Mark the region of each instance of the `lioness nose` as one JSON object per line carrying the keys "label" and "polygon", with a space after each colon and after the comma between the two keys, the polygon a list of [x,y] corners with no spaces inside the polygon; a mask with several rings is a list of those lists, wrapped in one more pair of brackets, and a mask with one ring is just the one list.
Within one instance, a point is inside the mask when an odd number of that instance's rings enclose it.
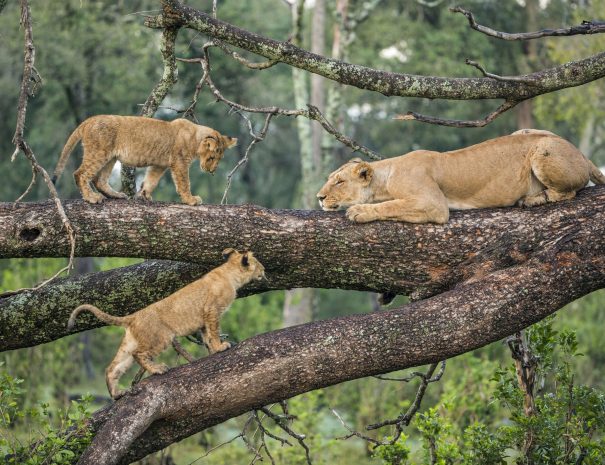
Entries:
{"label": "lioness nose", "polygon": [[320,200],[318,201],[323,201],[326,197],[326,196],[319,193],[318,192],[317,197]]}

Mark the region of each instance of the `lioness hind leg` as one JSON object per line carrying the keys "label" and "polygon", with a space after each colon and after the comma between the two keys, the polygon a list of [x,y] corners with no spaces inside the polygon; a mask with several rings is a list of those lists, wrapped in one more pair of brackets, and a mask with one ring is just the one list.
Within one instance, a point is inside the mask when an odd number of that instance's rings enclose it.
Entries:
{"label": "lioness hind leg", "polygon": [[535,195],[524,197],[519,201],[519,205],[523,207],[528,207],[542,205],[548,202],[555,202],[557,201],[573,199],[576,195],[576,191],[564,192],[559,192],[552,189],[547,189]]}
{"label": "lioness hind leg", "polygon": [[116,161],[115,159],[112,159],[103,167],[94,181],[94,184],[98,191],[108,197],[113,198],[120,198],[124,199],[128,198],[126,194],[116,191],[109,185],[108,181]]}
{"label": "lioness hind leg", "polygon": [[535,176],[546,188],[543,192],[527,197],[519,203],[524,206],[530,206],[574,198],[577,191],[588,184],[590,172],[585,157],[570,143],[558,137],[545,137],[538,142],[530,157],[531,170]]}

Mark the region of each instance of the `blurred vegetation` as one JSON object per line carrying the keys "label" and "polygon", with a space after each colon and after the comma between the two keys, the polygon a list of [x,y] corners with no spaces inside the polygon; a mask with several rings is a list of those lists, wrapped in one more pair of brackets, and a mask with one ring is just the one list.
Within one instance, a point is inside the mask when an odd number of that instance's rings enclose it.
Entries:
{"label": "blurred vegetation", "polygon": [[[366,425],[397,416],[415,396],[416,382],[400,383],[367,378],[305,394],[289,401],[293,429],[305,435],[315,463],[397,464],[429,462],[432,446],[439,463],[499,464],[515,462],[523,436],[531,428],[543,445],[533,463],[573,463],[582,447],[589,451],[583,463],[603,463],[603,401],[605,354],[602,342],[604,292],[597,292],[566,307],[556,318],[530,330],[543,372],[538,401],[540,416],[531,424],[524,419],[507,346],[497,343],[450,360],[442,381],[430,385],[418,416],[395,445],[374,450],[358,439],[338,440],[348,433],[330,410],[335,408],[350,427],[363,432]],[[100,113],[135,114],[162,73],[157,33],[142,26],[142,12],[158,10],[158,0],[69,0],[62,2],[31,0],[37,68],[45,81],[35,98],[30,101],[25,135],[42,165],[52,171],[67,136],[86,117]],[[0,354],[0,456],[14,454],[17,446],[36,439],[55,463],[70,463],[54,432],[108,402],[103,373],[121,338],[121,328],[105,328],[68,337],[45,345]],[[391,71],[448,76],[476,76],[478,71],[463,64],[466,57],[478,61],[494,74],[510,75],[528,71],[522,43],[504,43],[470,30],[465,19],[447,12],[450,1],[430,2],[383,0],[370,18],[359,27],[349,53],[349,61]],[[419,148],[449,150],[517,130],[515,109],[484,128],[461,130],[392,120],[393,115],[411,110],[442,117],[462,119],[483,117],[500,103],[491,101],[455,102],[388,98],[349,87],[344,90],[344,132],[387,157]],[[277,209],[296,206],[300,190],[299,143],[294,119],[275,118],[267,138],[252,150],[249,162],[237,172],[229,196],[229,203],[254,203]],[[17,2],[8,2],[0,14],[0,156],[0,171],[8,182],[0,184],[0,201],[12,201],[24,191],[30,180],[30,167],[24,157],[10,163],[23,49]],[[533,105],[536,127],[552,130],[571,140],[596,162],[605,163],[603,81],[537,98]],[[281,64],[262,72],[250,70],[212,50],[212,77],[225,97],[248,105],[293,107],[292,70]],[[220,203],[227,173],[237,162],[251,138],[245,120],[203,91],[195,113],[200,122],[240,139],[238,150],[227,153],[215,177],[191,169],[192,190],[210,203]],[[281,327],[284,292],[273,292],[238,300],[223,319],[223,330],[234,342]],[[270,37],[285,40],[290,32],[290,11],[282,0],[219,1],[219,18]],[[246,420],[244,415],[176,444],[142,463],[191,463],[213,448],[239,434]],[[605,36],[542,39],[538,44],[538,67],[546,67],[603,51]],[[14,260],[0,260],[0,291],[34,285],[65,264],[63,259]],[[524,1],[469,0],[464,4],[480,22],[498,30],[519,31],[525,20]],[[605,0],[549,1],[538,11],[539,28],[577,24],[583,19],[599,18],[605,8]],[[364,293],[321,290],[316,319],[373,310],[375,297]],[[167,120],[179,116],[169,108],[186,108],[200,75],[199,66],[179,63],[179,81],[156,116]],[[246,463],[253,459],[247,446],[238,439],[194,463]],[[267,439],[272,456],[281,464],[304,463],[304,450]],[[206,38],[191,31],[179,33],[177,56],[197,57]],[[112,258],[82,259],[82,271],[94,271],[128,265],[135,260]],[[156,201],[178,200],[172,182],[167,175],[158,186]],[[68,173],[57,184],[62,197],[79,197]],[[348,149],[338,146],[330,163],[334,167],[352,156]],[[47,199],[46,189],[40,182],[26,200]],[[211,0],[189,0],[190,5],[210,12]],[[559,459],[568,440],[576,446],[566,461]],[[197,356],[205,356],[205,350],[185,340],[186,348]],[[334,4],[330,2],[327,40],[330,45]],[[168,351],[164,360],[173,366],[184,361]],[[367,433],[381,439],[391,433],[388,428]],[[67,171],[72,172],[82,151],[78,150]],[[251,115],[256,131],[262,124],[262,118]],[[271,432],[280,433],[270,419],[264,419]],[[353,10],[362,0],[350,0]],[[250,439],[258,447],[258,435]],[[308,48],[308,26],[304,46]]]}

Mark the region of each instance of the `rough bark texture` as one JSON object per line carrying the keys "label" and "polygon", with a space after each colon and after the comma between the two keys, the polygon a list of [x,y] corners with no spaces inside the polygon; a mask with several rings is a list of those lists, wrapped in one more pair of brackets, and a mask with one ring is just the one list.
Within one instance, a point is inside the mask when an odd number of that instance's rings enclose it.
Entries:
{"label": "rough bark texture", "polygon": [[[605,225],[605,186],[584,189],[576,199],[536,208],[491,209],[453,212],[447,225],[419,225],[391,222],[379,222],[362,225],[350,223],[341,212],[270,210],[254,206],[185,206],[180,204],[144,203],[114,200],[98,206],[79,201],[66,201],[65,208],[78,237],[76,255],[81,256],[127,256],[183,260],[194,264],[152,261],[126,268],[53,282],[39,290],[0,298],[0,350],[14,349],[50,341],[67,335],[65,323],[72,308],[86,301],[118,315],[129,313],[165,296],[220,263],[220,251],[227,247],[253,250],[266,266],[268,282],[264,287],[246,288],[242,294],[297,287],[341,288],[412,295],[416,298],[426,297],[452,288],[460,282],[524,262],[545,244],[582,227],[600,229]],[[64,256],[70,249],[56,213],[47,202],[18,204],[0,203],[0,258],[23,257]],[[76,327],[78,331],[98,327],[98,320],[82,318]]]}
{"label": "rough bark texture", "polygon": [[520,101],[560,89],[584,84],[605,76],[605,52],[584,59],[526,75],[526,82],[502,81],[486,78],[460,78],[421,76],[388,72],[327,58],[304,50],[291,43],[278,41],[244,30],[214,18],[210,15],[182,4],[176,0],[163,0],[164,10],[163,16],[149,19],[146,24],[151,27],[181,26],[193,29],[230,44],[273,60],[285,63],[345,84],[368,90],[379,92],[387,96],[397,96],[454,99],[500,99]]}
{"label": "rough bark texture", "polygon": [[598,225],[580,222],[574,230],[545,240],[539,252],[526,263],[491,273],[478,280],[432,298],[397,309],[316,322],[260,335],[243,342],[232,349],[171,370],[165,375],[151,377],[142,383],[135,394],[127,396],[94,416],[91,425],[96,432],[94,440],[79,464],[105,464],[128,463],[177,440],[255,408],[311,390],[356,378],[434,362],[460,354],[500,339],[536,322],[582,295],[605,286],[605,246],[603,235],[605,226],[602,221]]}

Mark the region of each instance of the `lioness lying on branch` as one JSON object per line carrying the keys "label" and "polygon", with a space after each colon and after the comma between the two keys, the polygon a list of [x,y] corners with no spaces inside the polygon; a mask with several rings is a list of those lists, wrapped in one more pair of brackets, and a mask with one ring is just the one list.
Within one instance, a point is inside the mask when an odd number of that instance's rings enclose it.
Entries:
{"label": "lioness lying on branch", "polygon": [[443,153],[425,150],[414,151],[401,156],[369,163],[357,158],[350,161],[332,173],[317,195],[321,207],[326,211],[347,208],[346,216],[353,221],[361,223],[379,220],[405,221],[415,223],[447,223],[450,210],[510,206],[514,205],[531,206],[573,198],[578,190],[586,186],[589,179],[596,184],[605,184],[605,177],[594,164],[569,142],[548,131],[524,129],[512,134],[458,150]]}

